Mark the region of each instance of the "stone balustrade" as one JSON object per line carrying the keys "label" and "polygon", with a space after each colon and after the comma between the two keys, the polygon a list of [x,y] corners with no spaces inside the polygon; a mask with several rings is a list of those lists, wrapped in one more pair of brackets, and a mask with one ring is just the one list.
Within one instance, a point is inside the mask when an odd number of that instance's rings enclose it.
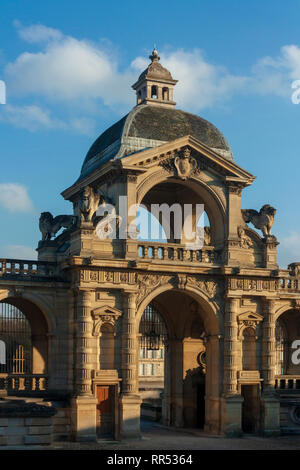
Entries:
{"label": "stone balustrade", "polygon": [[13,259],[0,259],[0,277],[12,277],[19,276],[23,278],[42,277],[55,277],[57,267],[56,263],[44,261],[25,260]]}
{"label": "stone balustrade", "polygon": [[36,394],[47,391],[48,376],[43,374],[10,374],[0,373],[0,392],[3,391],[7,392],[8,396],[17,393],[32,394]]}
{"label": "stone balustrade", "polygon": [[277,375],[275,378],[275,388],[279,390],[299,390],[300,392],[300,375]]}
{"label": "stone balustrade", "polygon": [[196,249],[196,250],[188,248],[184,245],[166,243],[148,242],[138,242],[138,257],[145,260],[172,261],[192,262],[212,264],[221,264],[221,252],[216,250],[212,247],[206,246],[200,249]]}
{"label": "stone balustrade", "polygon": [[280,278],[278,281],[278,289],[290,292],[294,291],[296,292],[300,290],[300,279],[295,277],[283,277],[285,278]]}

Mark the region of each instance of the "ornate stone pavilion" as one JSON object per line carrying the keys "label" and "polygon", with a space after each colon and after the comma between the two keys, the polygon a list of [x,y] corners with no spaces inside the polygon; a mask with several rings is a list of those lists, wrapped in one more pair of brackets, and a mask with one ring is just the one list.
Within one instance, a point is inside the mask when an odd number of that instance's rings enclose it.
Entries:
{"label": "ornate stone pavilion", "polygon": [[[176,81],[160,63],[156,49],[150,57],[151,63],[133,86],[137,96],[137,104],[127,115],[104,132],[92,145],[84,161],[79,179],[61,194],[73,205],[73,215],[53,217],[49,212],[42,213],[40,221],[42,239],[38,245],[38,261],[2,259],[0,277],[0,358],[0,388],[3,398],[0,405],[0,426],[10,426],[9,413],[5,412],[5,403],[16,404],[18,399],[25,405],[34,401],[37,407],[51,409],[46,418],[21,417],[19,423],[24,429],[25,442],[30,442],[30,420],[46,420],[50,430],[48,439],[92,440],[108,434],[116,438],[139,437],[141,398],[138,382],[140,350],[164,350],[164,387],[159,418],[163,424],[179,427],[201,427],[211,433],[234,435],[251,432],[267,435],[300,430],[300,366],[292,362],[292,342],[300,336],[300,263],[293,263],[286,269],[279,269],[276,259],[277,239],[270,233],[276,209],[264,204],[260,210],[241,210],[243,189],[253,183],[255,177],[236,163],[226,139],[216,127],[200,117],[174,108],[173,91]],[[189,247],[183,235],[176,238],[172,226],[167,242],[142,241],[133,236],[136,213],[132,209],[133,204],[175,204],[180,205],[202,203],[209,221],[202,248]],[[124,237],[108,238],[114,222]],[[115,209],[99,215],[97,208],[111,204]],[[120,217],[120,201],[125,201],[125,217]],[[193,211],[192,222],[196,228],[198,221]]]}

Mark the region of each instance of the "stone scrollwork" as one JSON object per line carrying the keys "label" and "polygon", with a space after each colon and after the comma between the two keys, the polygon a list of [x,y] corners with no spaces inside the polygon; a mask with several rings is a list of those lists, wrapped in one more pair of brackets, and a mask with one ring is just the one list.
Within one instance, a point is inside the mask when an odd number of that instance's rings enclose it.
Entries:
{"label": "stone scrollwork", "polygon": [[245,209],[241,210],[243,218],[246,223],[252,223],[256,229],[261,230],[264,238],[269,240],[270,238],[275,239],[275,237],[271,235],[271,229],[274,223],[274,219],[276,211],[276,209],[270,205],[266,204],[261,208],[259,212],[255,210],[251,209]]}
{"label": "stone scrollwork", "polygon": [[206,294],[208,297],[212,298],[215,296],[217,288],[217,284],[215,281],[211,280],[204,280],[200,278],[197,276],[188,276],[187,279],[187,283],[191,285],[196,287]]}
{"label": "stone scrollwork", "polygon": [[249,236],[247,234],[246,236],[245,230],[243,226],[239,226],[237,231],[240,241],[240,247],[243,248],[249,249],[249,248],[253,247],[253,242]]}
{"label": "stone scrollwork", "polygon": [[117,320],[121,316],[122,312],[119,310],[115,308],[107,306],[103,306],[98,308],[97,308],[92,311],[92,316],[94,320],[93,330],[92,332],[93,336],[99,336],[102,324],[107,323],[111,324],[114,329]]}
{"label": "stone scrollwork", "polygon": [[136,298],[137,304],[140,304],[145,297],[152,291],[156,288],[168,282],[171,278],[170,276],[166,276],[158,274],[145,274],[147,275],[142,275],[138,277],[138,287],[137,300]]}

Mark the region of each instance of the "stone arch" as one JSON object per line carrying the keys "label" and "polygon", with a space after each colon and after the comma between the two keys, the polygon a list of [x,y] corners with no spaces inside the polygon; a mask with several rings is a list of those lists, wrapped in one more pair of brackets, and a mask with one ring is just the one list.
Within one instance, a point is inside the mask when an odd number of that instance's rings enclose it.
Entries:
{"label": "stone arch", "polygon": [[290,310],[298,310],[300,314],[300,309],[296,307],[295,307],[289,302],[278,308],[275,312],[275,316],[274,318],[276,322],[279,318],[281,316],[286,312]]}
{"label": "stone arch", "polygon": [[184,186],[196,194],[200,198],[204,205],[205,210],[209,219],[214,243],[217,244],[222,242],[226,236],[226,214],[224,203],[218,195],[205,182],[191,176],[188,180],[182,180],[173,176],[171,176],[163,169],[155,172],[144,179],[137,187],[137,204],[141,204],[147,193],[149,193],[153,188],[161,183],[175,183]]}
{"label": "stone arch", "polygon": [[138,325],[144,310],[148,304],[162,293],[168,291],[177,291],[185,293],[196,300],[207,314],[207,320],[204,325],[206,330],[208,330],[210,335],[216,335],[220,334],[220,326],[219,322],[218,307],[216,303],[211,301],[211,298],[201,290],[187,284],[184,289],[177,288],[169,283],[165,283],[155,288],[147,295],[142,300],[137,308],[136,319]]}
{"label": "stone arch", "polygon": [[51,327],[51,322],[49,321],[49,317],[37,302],[33,302],[30,295],[13,295],[17,293],[10,292],[0,295],[0,302],[9,304],[17,308],[26,318],[30,324],[31,332],[32,362],[32,374],[42,374],[49,373],[49,367],[50,363],[49,359],[50,355],[49,340],[50,335],[49,326]]}
{"label": "stone arch", "polygon": [[295,364],[292,360],[292,350],[291,346],[295,340],[298,340],[300,333],[300,308],[292,302],[289,303],[282,306],[275,312],[275,332],[278,325],[279,324],[284,333],[284,339],[283,343],[276,344],[276,347],[282,348],[282,358],[279,360],[280,355],[276,349],[276,370],[282,369],[284,370],[284,374],[289,375],[293,374],[298,375],[300,374],[300,364]]}
{"label": "stone arch", "polygon": [[35,293],[31,292],[24,291],[20,292],[14,289],[10,290],[0,290],[0,302],[6,301],[6,299],[17,299],[27,301],[34,305],[42,314],[47,324],[48,330],[49,335],[55,334],[56,328],[56,320],[54,315],[52,306],[45,299],[45,298]]}
{"label": "stone arch", "polygon": [[[195,393],[202,393],[206,419],[205,424],[206,429],[217,429],[219,421],[219,410],[220,364],[219,360],[220,354],[220,323],[217,308],[211,298],[201,290],[188,284],[183,288],[175,287],[170,282],[156,287],[144,297],[138,306],[136,314],[137,326],[146,307],[161,295],[171,293],[181,294],[186,298],[182,300],[184,306],[188,298],[195,300],[199,306],[199,318],[203,319],[205,337],[191,338],[189,334],[191,327],[182,314],[181,335],[178,336],[178,328],[175,329],[175,334],[171,335],[170,351],[167,359],[170,363],[167,379],[168,387],[166,392],[167,404],[163,405],[164,415],[170,418],[170,423],[176,426],[186,425],[191,427],[196,415],[192,411],[195,404]],[[207,366],[199,363],[198,357],[200,352],[206,350]],[[163,315],[169,334],[170,330],[170,315]],[[195,312],[188,313],[195,319]],[[182,380],[181,389],[178,380]],[[179,392],[180,399],[175,398]]]}

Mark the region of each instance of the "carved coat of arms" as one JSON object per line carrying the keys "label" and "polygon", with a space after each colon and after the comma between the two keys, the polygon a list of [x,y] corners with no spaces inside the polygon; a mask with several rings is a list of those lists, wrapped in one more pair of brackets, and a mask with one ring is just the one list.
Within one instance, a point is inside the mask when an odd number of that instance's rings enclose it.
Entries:
{"label": "carved coat of arms", "polygon": [[195,158],[191,157],[191,153],[189,149],[185,148],[182,156],[176,156],[174,159],[174,164],[176,168],[178,176],[182,179],[184,180],[186,179],[196,170],[197,166],[197,162]]}

